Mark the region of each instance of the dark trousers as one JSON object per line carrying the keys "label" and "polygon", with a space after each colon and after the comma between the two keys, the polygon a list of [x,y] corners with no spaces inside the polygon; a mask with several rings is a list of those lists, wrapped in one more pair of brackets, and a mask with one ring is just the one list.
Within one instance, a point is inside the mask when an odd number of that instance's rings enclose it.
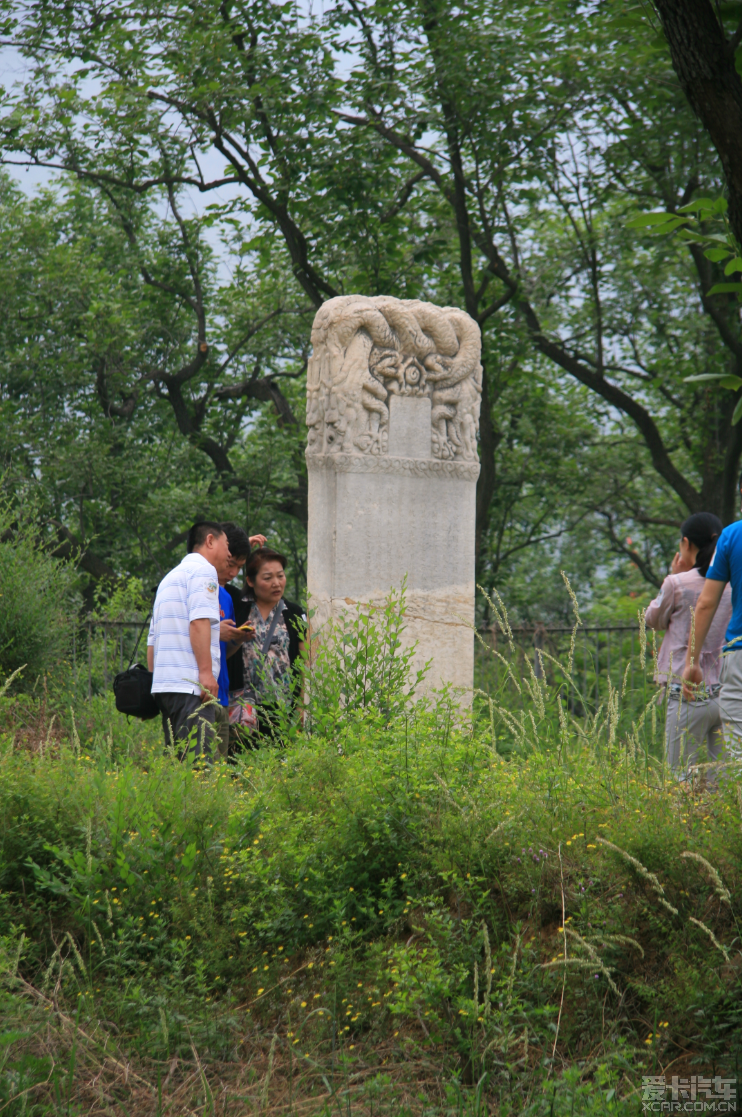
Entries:
{"label": "dark trousers", "polygon": [[155,698],[162,714],[162,721],[166,745],[182,743],[186,745],[178,754],[179,759],[203,757],[211,761],[213,755],[216,730],[216,705],[212,703],[206,705],[202,704],[199,696],[191,694],[168,692],[155,694]]}

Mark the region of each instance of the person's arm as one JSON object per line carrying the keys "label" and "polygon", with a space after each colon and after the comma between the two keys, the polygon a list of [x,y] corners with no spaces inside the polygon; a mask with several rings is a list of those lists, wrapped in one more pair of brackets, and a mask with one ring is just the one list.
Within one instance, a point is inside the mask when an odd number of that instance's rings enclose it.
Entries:
{"label": "person's arm", "polygon": [[154,611],[154,605],[148,632],[147,645],[147,667],[150,672],[154,672],[154,656],[155,634]]}
{"label": "person's arm", "polygon": [[222,642],[227,646],[226,658],[229,658],[237,652],[242,646],[246,642],[255,638],[255,633],[254,629],[244,630],[237,628],[233,619],[228,618],[220,622],[220,642]]}
{"label": "person's arm", "polygon": [[695,608],[694,642],[689,642],[684,669],[682,675],[684,682],[692,685],[683,687],[683,696],[687,699],[693,699],[696,686],[703,682],[703,678],[699,663],[701,652],[712,622],[720,602],[726,585],[725,581],[711,579],[707,577]]}
{"label": "person's arm", "polygon": [[645,615],[645,621],[648,628],[659,631],[667,630],[673,610],[675,601],[674,585],[669,576],[663,582],[660,592],[647,608]]}
{"label": "person's arm", "polygon": [[212,671],[211,640],[211,621],[207,618],[201,618],[190,622],[189,631],[191,645],[197,663],[199,682],[201,686],[201,702],[208,701],[209,696],[218,697],[218,685]]}
{"label": "person's arm", "polygon": [[265,546],[267,541],[266,537],[261,534],[257,534],[259,535],[250,536],[249,541],[252,548],[256,546],[261,547]]}
{"label": "person's arm", "polygon": [[[237,628],[233,619],[229,618],[220,621],[220,633],[219,637],[220,641],[229,644],[233,643],[240,647],[250,635],[245,631],[241,631]],[[236,649],[235,646],[227,655],[233,654]]]}

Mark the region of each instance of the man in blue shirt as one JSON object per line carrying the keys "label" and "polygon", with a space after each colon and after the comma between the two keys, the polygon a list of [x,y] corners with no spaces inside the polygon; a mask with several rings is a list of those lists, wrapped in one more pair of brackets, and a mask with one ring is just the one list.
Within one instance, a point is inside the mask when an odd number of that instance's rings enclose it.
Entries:
{"label": "man in blue shirt", "polygon": [[[732,755],[742,759],[742,520],[727,526],[720,535],[715,554],[706,575],[706,580],[697,603],[695,614],[695,642],[689,644],[683,678],[687,684],[684,688],[684,697],[693,701],[695,688],[703,681],[699,665],[700,654],[727,582],[732,584],[732,617],[726,632],[720,681],[719,705],[726,749]],[[742,491],[742,475],[739,485]]]}
{"label": "man in blue shirt", "polygon": [[266,539],[262,535],[248,537],[245,531],[232,522],[226,522],[221,525],[226,535],[230,556],[230,564],[219,577],[220,647],[220,669],[218,677],[218,708],[216,712],[216,726],[218,737],[219,754],[224,759],[228,757],[230,731],[228,714],[229,698],[229,679],[227,659],[239,651],[245,641],[250,638],[250,633],[236,629],[233,599],[224,587],[235,578],[250,555],[252,544],[262,545]]}

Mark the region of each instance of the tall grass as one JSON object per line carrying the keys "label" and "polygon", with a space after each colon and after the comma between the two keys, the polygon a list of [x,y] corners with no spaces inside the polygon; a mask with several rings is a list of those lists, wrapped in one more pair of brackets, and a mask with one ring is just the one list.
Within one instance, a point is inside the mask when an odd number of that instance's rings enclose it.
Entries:
{"label": "tall grass", "polygon": [[630,1114],[640,1109],[641,1074],[737,1074],[742,1048],[739,933],[742,827],[737,771],[729,766],[713,792],[694,780],[681,785],[665,770],[650,712],[624,720],[628,689],[613,688],[602,709],[570,701],[558,671],[516,677],[523,703],[480,688],[470,720],[459,715],[454,694],[423,701],[399,648],[404,603],[396,599],[381,610],[359,610],[313,658],[304,730],[286,714],[283,747],[255,751],[235,766],[198,771],[163,755],[156,726],[126,725],[103,696],[71,712],[60,691],[44,700],[4,699],[0,791],[3,831],[0,870],[0,948],[4,1028],[0,1046],[0,1112],[19,1114],[126,1113],[329,1114]]}

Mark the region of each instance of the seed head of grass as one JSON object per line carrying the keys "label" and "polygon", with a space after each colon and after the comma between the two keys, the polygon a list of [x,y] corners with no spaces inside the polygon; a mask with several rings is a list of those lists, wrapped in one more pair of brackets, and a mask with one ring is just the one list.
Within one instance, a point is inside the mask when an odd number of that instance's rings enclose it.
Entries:
{"label": "seed head of grass", "polygon": [[565,933],[571,937],[588,954],[591,966],[598,969],[606,978],[611,988],[617,996],[619,994],[619,990],[612,978],[609,968],[605,966],[594,945],[585,939],[576,931],[569,927],[565,927]]}
{"label": "seed head of grass", "polygon": [[511,652],[515,652],[512,630],[508,618],[507,609],[498,592],[494,588],[492,592],[497,601],[496,605],[484,588],[479,584],[477,587],[484,597],[490,607],[497,622],[498,626],[507,639],[510,646]]}
{"label": "seed head of grass", "polygon": [[582,624],[579,613],[579,607],[577,599],[565,571],[560,572],[571,600],[573,612],[575,617],[575,623],[572,630],[568,656],[567,675],[571,678],[573,668],[576,642],[577,628]]}
{"label": "seed head of grass", "polygon": [[657,896],[660,903],[669,911],[674,915],[678,915],[678,909],[669,904],[665,898],[664,890],[656,875],[652,873],[637,859],[619,847],[604,838],[597,836],[596,840],[620,855],[625,860],[633,866],[637,871],[650,885]]}
{"label": "seed head of grass", "polygon": [[714,945],[724,956],[726,961],[729,962],[730,958],[729,953],[725,947],[719,942],[714,933],[706,924],[690,915],[689,921],[693,923],[706,933]]}
{"label": "seed head of grass", "polygon": [[714,889],[716,893],[722,901],[731,907],[731,894],[724,884],[720,875],[713,865],[709,862],[701,855],[693,851],[685,851],[680,855],[682,859],[691,859],[701,864],[706,869],[708,874],[714,885]]}
{"label": "seed head of grass", "polygon": [[489,1016],[491,1009],[491,996],[493,975],[492,958],[490,941],[486,922],[483,921],[482,925],[484,944],[485,957],[486,979],[487,980],[484,1010],[485,1017]]}
{"label": "seed head of grass", "polygon": [[640,658],[640,664],[643,671],[646,667],[647,639],[646,630],[646,612],[643,608],[638,610],[639,630]]}
{"label": "seed head of grass", "polygon": [[591,940],[595,942],[601,942],[606,944],[619,943],[623,945],[629,945],[633,947],[644,957],[644,951],[641,945],[634,939],[629,936],[618,934],[606,934],[599,933],[591,935]]}

